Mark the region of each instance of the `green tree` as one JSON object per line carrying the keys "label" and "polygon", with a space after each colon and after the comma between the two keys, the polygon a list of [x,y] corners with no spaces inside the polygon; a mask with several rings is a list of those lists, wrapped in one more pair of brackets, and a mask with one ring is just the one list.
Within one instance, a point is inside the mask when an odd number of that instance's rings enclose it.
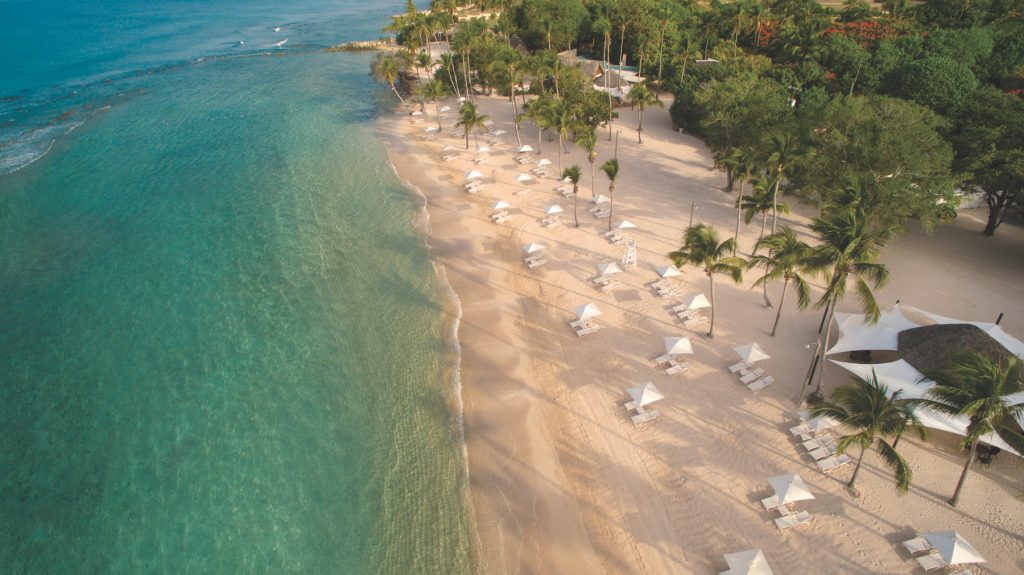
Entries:
{"label": "green tree", "polygon": [[438,99],[445,95],[446,91],[444,85],[441,81],[435,79],[429,81],[422,86],[421,91],[422,95],[433,103],[435,108],[435,114],[437,117],[439,131],[442,129],[441,120],[438,104]]}
{"label": "green tree", "polygon": [[861,448],[855,469],[847,486],[853,490],[867,450],[872,449],[879,454],[884,465],[893,472],[898,494],[906,493],[912,478],[912,469],[887,439],[901,433],[909,426],[923,431],[923,427],[911,411],[909,425],[907,419],[908,411],[901,405],[910,400],[903,399],[901,390],[890,394],[888,388],[879,382],[873,373],[869,381],[854,377],[852,383],[841,386],[834,390],[830,400],[820,403],[812,408],[811,413],[815,416],[825,416],[839,421],[843,427],[855,430],[853,434],[843,436],[838,442],[837,453],[843,454],[852,444]]}
{"label": "green tree", "polygon": [[928,391],[925,398],[914,400],[921,405],[948,416],[967,418],[968,422],[964,439],[960,442],[960,449],[968,449],[967,458],[953,494],[949,502],[951,506],[956,506],[975,454],[978,442],[987,434],[995,433],[1018,450],[1024,449],[1024,437],[1014,427],[1014,422],[1024,414],[1024,401],[1020,401],[1018,394],[1022,391],[1022,362],[1014,356],[1006,360],[996,360],[975,352],[954,356],[947,370],[927,375],[936,383]]}
{"label": "green tree", "polygon": [[969,97],[979,84],[969,65],[957,59],[940,56],[929,56],[906,66],[900,75],[898,95],[914,101],[935,111],[940,114],[956,114],[967,102]]}
{"label": "green tree", "polygon": [[572,184],[573,188],[573,193],[574,207],[573,205],[574,223],[575,227],[579,227],[578,212],[578,187],[581,174],[579,166],[574,165],[564,169],[561,173],[562,180],[568,178]]}
{"label": "green tree", "polygon": [[401,61],[396,55],[381,52],[376,56],[371,64],[371,70],[373,77],[379,81],[385,82],[404,106],[405,102],[401,95],[398,91],[396,85],[403,69]]}
{"label": "green tree", "polygon": [[744,147],[737,147],[721,163],[733,174],[732,183],[739,182],[739,189],[735,203],[736,211],[736,220],[734,234],[734,250],[733,255],[737,255],[735,251],[738,247],[738,235],[743,212],[743,190],[745,182],[759,169],[753,151]]}
{"label": "green tree", "polygon": [[715,317],[715,301],[714,274],[724,274],[738,284],[742,281],[742,272],[747,262],[739,257],[730,255],[733,249],[734,240],[730,238],[720,243],[716,231],[705,223],[687,228],[685,233],[683,246],[672,252],[668,256],[678,268],[688,264],[700,267],[709,279],[709,287],[711,314],[708,337],[713,337]]}
{"label": "green tree", "polygon": [[633,105],[637,107],[638,113],[638,143],[642,143],[642,132],[643,112],[648,105],[655,105],[662,108],[663,104],[647,87],[645,83],[637,83],[630,91],[627,96],[628,101]]}
{"label": "green tree", "polygon": [[769,281],[782,279],[783,286],[777,311],[770,335],[774,337],[779,323],[789,284],[793,282],[796,288],[797,300],[799,309],[805,309],[810,303],[810,289],[807,281],[802,274],[817,272],[813,249],[798,238],[796,233],[792,228],[784,226],[777,232],[758,241],[755,250],[766,247],[768,255],[753,255],[748,263],[748,269],[761,266],[765,267],[765,274],[754,283],[754,287],[765,284]]}
{"label": "green tree", "polygon": [[1024,101],[1013,95],[1003,93],[992,87],[982,87],[971,96],[971,103],[959,117],[952,135],[952,140],[957,153],[954,167],[968,174],[967,181],[984,191],[989,213],[983,234],[991,237],[1003,220],[1007,212],[1024,204],[1024,141],[1021,136],[1024,132]]}
{"label": "green tree", "polygon": [[799,137],[791,132],[779,131],[771,134],[765,141],[762,149],[764,153],[763,163],[772,172],[774,183],[772,194],[772,209],[773,217],[772,234],[776,232],[779,209],[778,196],[780,186],[782,179],[791,176],[794,169],[802,165],[809,156],[813,155],[813,151],[805,149],[799,142]]}
{"label": "green tree", "polygon": [[574,136],[576,145],[586,152],[588,161],[590,165],[590,169],[592,185],[591,184],[592,197],[596,196],[595,167],[597,155],[596,151],[597,143],[597,137],[596,128],[589,126],[585,126],[575,132]]}
{"label": "green tree", "polygon": [[620,166],[617,158],[612,158],[603,163],[601,168],[608,178],[609,180],[609,197],[610,201],[609,206],[608,231],[611,231],[612,227],[612,214],[614,207],[614,195],[615,185],[619,172]]}
{"label": "green tree", "polygon": [[562,167],[562,155],[568,152],[565,142],[573,122],[568,105],[564,99],[560,98],[555,98],[550,101],[549,105],[545,107],[545,124],[557,133],[559,145],[558,152],[558,170],[561,171]]}
{"label": "green tree", "polygon": [[[771,177],[760,177],[752,180],[752,191],[751,195],[742,196],[740,206],[743,211],[744,223],[749,224],[757,213],[763,218],[758,238],[758,243],[764,236],[768,214],[773,208],[772,197],[773,181]],[[784,202],[776,207],[788,213],[790,207]],[[757,248],[756,244],[751,254],[756,254]]]}
{"label": "green tree", "polygon": [[466,149],[469,149],[469,135],[471,131],[474,132],[474,139],[476,136],[475,131],[484,127],[485,122],[490,118],[486,115],[479,114],[476,105],[470,101],[465,101],[461,107],[459,119],[456,123],[456,127],[463,127],[466,140]]}

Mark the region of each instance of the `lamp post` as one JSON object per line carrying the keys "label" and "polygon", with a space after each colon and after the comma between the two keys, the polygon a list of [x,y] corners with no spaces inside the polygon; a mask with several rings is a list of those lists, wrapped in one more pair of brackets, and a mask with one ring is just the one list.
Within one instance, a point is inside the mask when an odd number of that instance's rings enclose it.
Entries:
{"label": "lamp post", "polygon": [[807,374],[804,380],[796,404],[797,409],[803,403],[805,393],[810,386],[820,358],[818,351],[821,345],[821,341],[818,340],[810,344],[806,344],[804,348],[809,349],[813,346],[814,351],[808,370]]}

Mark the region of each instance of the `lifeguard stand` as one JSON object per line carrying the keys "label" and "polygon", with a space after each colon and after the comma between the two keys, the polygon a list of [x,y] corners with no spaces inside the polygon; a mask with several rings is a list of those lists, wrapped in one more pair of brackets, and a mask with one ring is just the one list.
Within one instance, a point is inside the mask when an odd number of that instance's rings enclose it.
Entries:
{"label": "lifeguard stand", "polygon": [[636,243],[633,239],[626,241],[626,247],[624,255],[622,259],[622,267],[624,270],[635,269],[637,265]]}

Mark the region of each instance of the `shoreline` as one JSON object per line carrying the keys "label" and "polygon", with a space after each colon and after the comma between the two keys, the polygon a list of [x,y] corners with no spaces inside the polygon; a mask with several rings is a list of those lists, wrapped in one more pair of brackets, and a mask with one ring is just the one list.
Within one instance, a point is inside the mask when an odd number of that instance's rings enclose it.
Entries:
{"label": "shoreline", "polygon": [[[647,285],[675,246],[691,200],[698,202],[697,218],[731,232],[735,216],[731,194],[722,193],[723,174],[710,170],[710,156],[699,140],[673,131],[665,112],[647,111],[643,146],[636,145],[628,110],[615,126],[625,134],[619,150],[624,172],[616,191],[615,215],[637,223],[639,269],[623,274],[623,289],[605,295],[588,284],[595,262],[617,260],[622,251],[596,235],[606,226],[586,212],[591,184],[587,160],[573,147],[562,162],[582,166],[580,228],[571,227],[572,203],[552,191],[557,181],[543,177],[526,189],[514,180],[532,167],[507,163],[517,148],[505,100],[479,97],[478,106],[508,132],[487,163],[474,165],[462,139],[451,134],[454,117],[430,141],[419,138],[436,119],[429,105],[421,125],[410,114],[389,109],[377,118],[381,140],[399,180],[422,202],[429,221],[423,228],[431,257],[461,304],[463,315],[445,319],[458,333],[469,512],[480,572],[610,573],[719,572],[724,566],[721,554],[761,546],[781,572],[809,572],[843,554],[835,573],[912,573],[917,566],[890,543],[918,529],[958,528],[976,545],[983,543],[992,568],[1008,568],[1007,559],[1024,549],[1024,539],[1010,535],[1024,524],[1015,518],[1024,505],[1014,498],[995,509],[988,500],[1016,495],[1014,477],[1024,466],[1018,459],[1002,459],[1000,471],[973,470],[970,491],[956,511],[940,504],[936,495],[949,489],[962,463],[947,436],[901,442],[916,470],[912,492],[900,503],[878,461],[868,456],[859,483],[863,496],[853,499],[843,488],[850,471],[826,476],[783,439],[794,415],[792,402],[807,368],[804,344],[817,328],[818,313],[800,313],[788,297],[778,338],[766,336],[774,315],[749,288],[753,275],[740,286],[715,282],[721,308],[712,340],[669,319],[665,300],[652,295]],[[903,295],[907,303],[942,313],[960,306],[966,319],[981,319],[1000,307],[1011,309],[1020,287],[980,298],[962,286],[970,274],[947,277],[953,262],[919,268],[935,237],[912,232],[882,258],[902,272],[879,298],[885,308]],[[798,535],[779,535],[770,519],[749,503],[764,495],[764,477],[798,471],[820,497],[810,508],[818,520]],[[757,395],[735,384],[725,367],[733,362],[731,347],[757,340],[772,356],[765,366],[781,383]],[[668,395],[658,423],[634,428],[620,408],[625,386],[651,379]],[[651,369],[663,335],[688,335],[694,345],[693,369],[674,379]],[[581,339],[565,327],[573,307],[589,299],[601,306],[603,332]],[[1022,274],[999,263],[999,253],[984,253],[957,264],[1003,266],[994,272],[975,270],[997,290]],[[520,243],[544,242],[552,263],[534,272],[522,265]],[[552,232],[532,223],[549,203],[562,203],[568,225]],[[487,172],[487,190],[478,197],[462,192],[462,176],[470,168]],[[511,201],[513,221],[497,226],[487,216],[495,199]],[[679,280],[688,294],[708,290],[704,274],[688,268]],[[942,236],[948,244],[982,246],[960,223]],[[813,210],[802,206],[785,220],[804,234]],[[756,225],[741,229],[741,251],[756,241]],[[1021,332],[1021,318],[1008,317],[1004,324],[1011,333]],[[447,142],[458,159],[443,164],[439,158]],[[538,146],[534,129],[525,126],[523,142]],[[829,388],[847,377],[830,366]],[[1006,230],[1004,241],[1018,241],[1024,233]],[[612,145],[602,138],[599,155],[607,158]],[[948,289],[929,289],[938,277]],[[556,143],[541,141],[548,155]],[[599,176],[596,193],[607,193]]]}

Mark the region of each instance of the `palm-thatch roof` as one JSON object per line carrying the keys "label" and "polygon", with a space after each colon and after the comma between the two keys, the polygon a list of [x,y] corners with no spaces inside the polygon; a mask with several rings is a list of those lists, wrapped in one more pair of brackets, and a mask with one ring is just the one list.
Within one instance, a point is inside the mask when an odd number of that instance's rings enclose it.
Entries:
{"label": "palm-thatch roof", "polygon": [[898,335],[898,349],[900,357],[919,371],[926,374],[944,370],[948,367],[951,356],[965,352],[977,352],[999,361],[1005,361],[1014,356],[1001,344],[975,325],[962,323],[956,324],[929,325],[901,331]]}

